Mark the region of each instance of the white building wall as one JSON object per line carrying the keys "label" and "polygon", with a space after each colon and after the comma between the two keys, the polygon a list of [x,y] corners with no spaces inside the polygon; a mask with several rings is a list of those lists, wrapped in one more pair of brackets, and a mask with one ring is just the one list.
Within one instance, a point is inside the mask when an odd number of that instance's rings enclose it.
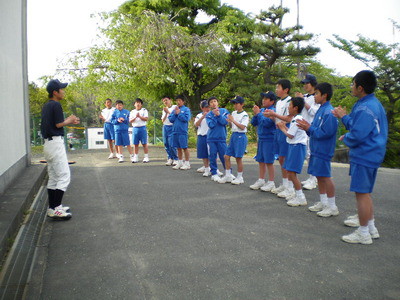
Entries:
{"label": "white building wall", "polygon": [[[104,130],[101,126],[100,128],[87,128],[88,149],[104,149],[108,148],[108,145],[106,140],[104,140]],[[130,143],[132,146],[132,127],[129,127],[128,131],[129,133]]]}
{"label": "white building wall", "polygon": [[26,0],[0,0],[0,158],[0,195],[4,189],[30,161],[29,128],[29,113],[27,81],[26,44]]}

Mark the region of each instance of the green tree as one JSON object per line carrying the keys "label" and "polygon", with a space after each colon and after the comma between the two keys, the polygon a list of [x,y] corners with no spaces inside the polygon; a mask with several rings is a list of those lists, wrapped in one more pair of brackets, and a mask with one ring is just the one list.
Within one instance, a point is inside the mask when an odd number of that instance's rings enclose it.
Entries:
{"label": "green tree", "polygon": [[277,63],[284,64],[290,66],[298,63],[306,57],[313,57],[321,50],[311,45],[302,45],[310,42],[314,35],[310,33],[299,33],[303,26],[297,25],[286,28],[282,28],[282,22],[285,15],[290,11],[288,8],[271,6],[268,11],[262,11],[256,18],[255,36],[252,42],[252,49],[262,57],[260,63],[264,70],[264,82],[266,85],[274,83],[279,78],[288,77],[282,71],[282,65],[276,66]]}
{"label": "green tree", "polygon": [[387,154],[385,160],[385,165],[393,167],[400,167],[399,151],[400,147],[400,119],[399,115],[400,101],[400,51],[399,44],[387,45],[376,40],[372,40],[359,35],[357,41],[350,41],[335,35],[335,40],[329,40],[331,45],[339,49],[344,51],[354,58],[364,63],[367,68],[371,69],[376,73],[378,80],[378,87],[376,94],[386,109],[389,126],[389,139],[387,149]]}
{"label": "green tree", "polygon": [[[165,94],[173,94],[182,93],[188,98],[190,106],[197,104],[202,95],[212,90],[221,83],[225,76],[239,61],[245,57],[247,47],[252,35],[251,28],[253,21],[239,10],[225,5],[221,6],[219,1],[154,1],[146,0],[142,1],[134,0],[123,4],[118,11],[102,15],[107,25],[103,30],[104,35],[109,39],[106,44],[92,48],[87,52],[82,52],[74,58],[73,65],[75,69],[85,70],[85,74],[90,74],[98,84],[106,82],[118,82],[136,92],[158,99]],[[206,23],[199,23],[196,18],[200,10],[209,16],[210,21]]]}

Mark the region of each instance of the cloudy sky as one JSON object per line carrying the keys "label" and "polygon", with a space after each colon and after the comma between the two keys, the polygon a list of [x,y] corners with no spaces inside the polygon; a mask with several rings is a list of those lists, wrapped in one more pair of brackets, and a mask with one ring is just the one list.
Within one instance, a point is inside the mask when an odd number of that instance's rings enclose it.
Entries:
{"label": "cloudy sky", "polygon": [[[400,32],[393,29],[391,18],[400,24],[400,0],[337,0],[333,1],[319,0],[299,0],[300,6],[300,24],[303,25],[305,32],[316,34],[316,45],[320,47],[322,51],[317,57],[321,63],[336,70],[339,75],[353,75],[358,71],[364,68],[364,65],[356,61],[341,51],[333,48],[327,43],[326,39],[331,38],[333,34],[337,34],[347,39],[355,40],[358,34],[389,44],[400,41]],[[30,81],[36,81],[42,75],[53,75],[60,61],[64,60],[68,54],[77,50],[87,48],[96,43],[97,23],[90,15],[105,11],[110,11],[117,8],[125,0],[70,0],[66,2],[59,0],[28,0],[28,69]],[[273,5],[278,5],[282,2],[284,6],[290,8],[290,15],[284,19],[284,26],[293,26],[297,22],[297,0],[222,0],[221,2],[239,8],[247,13],[256,14],[262,10],[266,10]]]}

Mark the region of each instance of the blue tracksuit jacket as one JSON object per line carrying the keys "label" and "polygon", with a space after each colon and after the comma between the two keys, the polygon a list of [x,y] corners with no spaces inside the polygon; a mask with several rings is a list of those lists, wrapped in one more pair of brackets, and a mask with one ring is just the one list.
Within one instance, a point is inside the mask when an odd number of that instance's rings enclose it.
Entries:
{"label": "blue tracksuit jacket", "polygon": [[[129,124],[129,111],[125,109],[120,110],[116,109],[113,113],[112,117],[110,122],[114,125],[114,128],[115,132],[121,132],[125,131],[128,132]],[[117,119],[121,117],[125,119],[123,123],[119,123]]]}
{"label": "blue tracksuit jacket", "polygon": [[209,130],[207,136],[207,142],[217,142],[222,141],[226,142],[227,133],[226,128],[227,123],[228,125],[227,116],[229,115],[229,111],[227,109],[223,108],[219,108],[220,114],[219,116],[215,116],[214,112],[210,111],[206,116],[206,120],[209,127]]}
{"label": "blue tracksuit jacket", "polygon": [[[264,116],[263,113],[265,110],[265,108],[262,108],[260,112],[252,118],[251,123],[252,125],[256,127],[257,125],[257,130],[258,140],[261,141],[272,141],[274,138],[276,131],[276,126],[274,121]],[[267,108],[275,111],[275,107],[272,105],[273,106]]]}
{"label": "blue tracksuit jacket", "polygon": [[184,105],[179,108],[181,113],[177,114],[173,110],[172,112],[168,117],[170,122],[173,123],[172,132],[175,133],[184,134],[188,134],[188,123],[191,117],[191,112],[189,108]]}
{"label": "blue tracksuit jacket", "polygon": [[375,96],[374,94],[369,94],[364,97],[359,99],[354,105],[350,114],[343,117],[342,121],[344,125],[349,132],[344,135],[344,142],[350,149],[350,161],[363,166],[374,168],[378,168],[384,159],[388,134],[388,124],[385,110],[380,102]]}
{"label": "blue tracksuit jacket", "polygon": [[317,157],[321,159],[330,161],[333,157],[336,145],[336,135],[338,127],[338,120],[332,113],[333,108],[329,100],[322,105],[320,107],[315,114],[314,119],[307,133],[310,138],[310,149],[311,155]]}

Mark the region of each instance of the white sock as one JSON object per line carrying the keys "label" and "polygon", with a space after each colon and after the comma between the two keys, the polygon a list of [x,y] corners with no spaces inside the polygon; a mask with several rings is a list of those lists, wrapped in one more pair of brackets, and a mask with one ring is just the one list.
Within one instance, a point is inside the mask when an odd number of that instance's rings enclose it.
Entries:
{"label": "white sock", "polygon": [[335,196],[333,197],[327,198],[328,202],[330,207],[332,208],[336,207],[335,200]]}
{"label": "white sock", "polygon": [[320,200],[324,206],[327,206],[328,205],[328,201],[327,194],[320,194]]}
{"label": "white sock", "polygon": [[147,158],[148,158],[148,154],[144,154],[144,157]]}
{"label": "white sock", "polygon": [[302,197],[304,195],[302,190],[297,190],[295,191],[296,197]]}
{"label": "white sock", "polygon": [[375,224],[374,219],[372,219],[368,221],[368,227],[370,230],[375,229]]}
{"label": "white sock", "polygon": [[238,172],[237,175],[238,178],[241,178],[243,176],[243,172]]}
{"label": "white sock", "polygon": [[282,185],[286,187],[288,187],[289,181],[287,178],[283,178],[282,181]]}
{"label": "white sock", "polygon": [[228,170],[227,168],[225,171],[226,176],[227,175],[231,175],[231,169]]}
{"label": "white sock", "polygon": [[269,181],[269,179],[267,183],[270,184],[274,183],[274,181]]}
{"label": "white sock", "polygon": [[366,226],[360,226],[359,229],[362,235],[369,235],[369,230],[368,225]]}
{"label": "white sock", "polygon": [[210,167],[205,167],[205,171],[210,172]]}
{"label": "white sock", "polygon": [[288,181],[288,188],[293,189],[294,187],[293,182],[289,180]]}

